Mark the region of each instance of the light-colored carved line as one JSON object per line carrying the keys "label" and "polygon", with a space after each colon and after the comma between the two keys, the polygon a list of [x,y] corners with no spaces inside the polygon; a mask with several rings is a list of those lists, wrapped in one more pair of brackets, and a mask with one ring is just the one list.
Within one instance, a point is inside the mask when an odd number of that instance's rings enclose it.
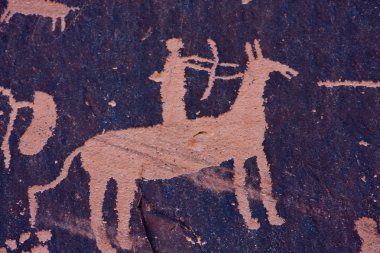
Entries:
{"label": "light-colored carved line", "polygon": [[3,138],[3,141],[1,147],[2,150],[4,155],[4,162],[5,168],[9,173],[9,171],[11,156],[9,145],[10,137],[13,130],[14,124],[14,122],[17,116],[17,111],[16,100],[14,99],[12,94],[10,90],[3,87],[0,87],[0,92],[6,96],[8,97],[11,110],[9,117],[9,122],[7,128],[6,133]]}
{"label": "light-colored carved line", "polygon": [[197,55],[193,55],[193,56],[182,57],[184,61],[193,61],[201,63],[206,63],[213,64],[214,62],[215,61],[205,58],[201,57]]}
{"label": "light-colored carved line", "polygon": [[213,39],[208,39],[207,41],[212,52],[214,62],[210,70],[209,75],[208,85],[202,97],[202,100],[208,98],[211,92],[211,90],[215,81],[216,71],[219,61],[218,50],[215,41],[211,40]]}
{"label": "light-colored carved line", "polygon": [[230,67],[235,68],[241,66],[239,64],[231,63],[219,63],[219,66],[226,67]]}
{"label": "light-colored carved line", "polygon": [[380,86],[380,82],[368,81],[321,81],[317,83],[319,86],[330,87],[345,86],[360,87],[379,88]]}
{"label": "light-colored carved line", "polygon": [[244,5],[249,3],[253,0],[242,0],[242,4]]}
{"label": "light-colored carved line", "polygon": [[42,192],[56,187],[58,184],[68,176],[69,171],[72,161],[81,151],[83,147],[81,146],[75,150],[65,159],[63,167],[60,173],[57,177],[56,179],[45,185],[39,185],[31,186],[28,190],[29,205],[30,211],[30,223],[33,228],[35,226],[37,211],[39,207],[38,205],[36,193]]}
{"label": "light-colored carved line", "polygon": [[223,80],[231,80],[240,78],[244,77],[244,74],[243,73],[239,73],[234,75],[228,76],[216,76],[216,79]]}
{"label": "light-colored carved line", "polygon": [[206,67],[204,67],[191,63],[187,63],[186,66],[193,69],[201,71],[205,71],[209,73],[211,73],[211,69]]}

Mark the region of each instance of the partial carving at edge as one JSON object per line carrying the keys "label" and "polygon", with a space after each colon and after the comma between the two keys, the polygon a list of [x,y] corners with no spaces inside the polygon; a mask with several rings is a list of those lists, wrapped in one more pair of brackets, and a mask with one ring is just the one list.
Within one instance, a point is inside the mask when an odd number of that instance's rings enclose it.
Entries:
{"label": "partial carving at edge", "polygon": [[380,251],[380,235],[377,230],[377,224],[375,220],[367,217],[363,217],[354,222],[355,223],[356,229],[361,239],[362,244],[361,247],[361,253],[379,253]]}
{"label": "partial carving at edge", "polygon": [[242,4],[247,4],[251,2],[253,0],[242,0]]}
{"label": "partial carving at edge", "polygon": [[322,81],[317,83],[319,86],[330,87],[328,88],[335,87],[344,86],[359,87],[378,88],[380,87],[380,82],[368,81]]}
{"label": "partial carving at edge", "polygon": [[28,107],[33,110],[33,119],[30,125],[19,141],[19,148],[21,153],[25,155],[35,155],[41,151],[46,144],[48,140],[53,134],[56,124],[57,114],[56,109],[56,105],[52,97],[46,93],[37,91],[34,95],[34,101],[31,103],[22,101],[18,102],[14,99],[10,90],[0,86],[0,93],[8,97],[11,110],[9,117],[9,120],[5,136],[1,145],[1,149],[3,152],[5,169],[9,171],[12,156],[9,145],[10,138],[13,131],[15,121],[18,113],[18,109]]}
{"label": "partial carving at edge", "polygon": [[62,3],[50,1],[51,0],[35,0],[31,1],[19,0],[7,0],[7,7],[3,13],[0,18],[0,23],[4,22],[8,23],[11,18],[16,14],[31,15],[37,15],[45,17],[50,17],[52,20],[52,26],[51,30],[57,29],[58,25],[59,18],[61,22],[61,31],[63,32],[66,27],[66,23],[65,18],[69,13],[71,11],[79,10],[79,7],[69,7]]}

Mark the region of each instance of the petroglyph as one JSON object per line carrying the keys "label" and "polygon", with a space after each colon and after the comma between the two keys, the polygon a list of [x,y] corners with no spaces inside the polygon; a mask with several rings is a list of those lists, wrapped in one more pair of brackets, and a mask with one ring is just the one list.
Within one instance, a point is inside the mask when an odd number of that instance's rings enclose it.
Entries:
{"label": "petroglyph", "polygon": [[[1,253],[3,249],[7,252],[7,249],[18,252],[24,252],[26,251],[21,251],[22,248],[29,247],[29,242],[27,242],[31,237],[32,239],[32,233],[30,232],[25,232],[20,235],[18,239],[9,239],[5,241],[5,244],[6,248],[4,248],[0,248],[0,253]],[[48,248],[47,243],[51,240],[52,234],[50,230],[43,230],[41,231],[33,231],[38,240],[38,243],[34,245],[33,246],[28,252],[43,253],[49,253],[49,249]]]}
{"label": "petroglyph", "polygon": [[31,249],[31,253],[48,253],[50,252],[48,248],[48,246],[44,245],[38,245],[36,246]]}
{"label": "petroglyph", "polygon": [[[90,218],[98,249],[104,252],[116,252],[107,237],[102,208],[107,182],[112,178],[118,183],[117,202],[118,219],[117,240],[122,249],[131,249],[133,245],[130,235],[130,210],[137,190],[136,179],[154,180],[168,179],[197,172],[204,168],[214,166],[233,157],[234,164],[233,186],[238,203],[238,208],[248,229],[257,229],[260,225],[256,219],[252,218],[249,206],[249,193],[246,188],[244,163],[249,157],[256,156],[261,181],[260,186],[260,196],[255,197],[261,199],[267,211],[269,222],[273,225],[281,225],[285,221],[277,214],[276,201],[272,195],[272,184],[270,172],[263,146],[264,136],[267,126],[264,110],[264,88],[271,72],[277,71],[289,79],[299,73],[285,65],[263,57],[258,40],[254,42],[255,57],[251,43],[247,43],[245,48],[248,58],[245,73],[228,76],[215,76],[215,66],[238,67],[232,63],[220,63],[215,42],[208,40],[208,44],[213,53],[213,59],[207,59],[196,56],[185,57],[180,55],[180,50],[184,45],[180,39],[171,39],[166,42],[169,53],[163,72],[151,74],[151,79],[161,83],[161,93],[163,105],[163,123],[155,126],[105,132],[90,139],[82,146],[73,151],[65,160],[61,174],[49,184],[29,188],[30,220],[32,226],[36,226],[36,216],[38,209],[37,194],[56,187],[63,180],[67,177],[72,161],[76,156],[80,156],[83,168],[90,174]],[[216,79],[228,80],[241,78],[241,86],[236,99],[230,111],[217,117],[205,117],[192,120],[187,119],[183,99],[185,92],[185,68],[208,72],[211,80],[205,93],[209,94]],[[211,67],[202,67],[203,62],[211,63]]]}
{"label": "petroglyph", "polygon": [[318,84],[319,86],[330,87],[348,86],[355,87],[362,87],[375,88],[379,88],[380,86],[380,82],[368,81],[320,81],[322,82],[318,82]]}
{"label": "petroglyph", "polygon": [[57,29],[58,25],[58,21],[60,18],[61,28],[62,33],[66,27],[66,23],[65,18],[69,13],[71,11],[79,10],[79,7],[69,7],[64,4],[47,0],[35,0],[31,1],[19,0],[8,0],[7,7],[4,12],[0,18],[0,23],[4,22],[9,23],[10,19],[16,14],[31,15],[35,15],[52,18],[52,30]]}
{"label": "petroglyph", "polygon": [[359,145],[364,146],[366,147],[370,145],[369,143],[363,140],[361,140],[360,142],[359,140]]}
{"label": "petroglyph", "polygon": [[10,90],[0,86],[0,93],[8,97],[11,108],[7,130],[2,142],[1,149],[4,155],[4,163],[5,167],[9,172],[10,163],[12,155],[10,151],[9,144],[10,138],[14,127],[14,123],[17,117],[18,109],[28,107],[33,110],[33,120],[19,141],[19,149],[22,154],[32,156],[40,152],[44,147],[49,139],[53,134],[56,124],[57,115],[55,102],[51,96],[43,92],[35,92],[33,102],[25,102],[23,101],[17,102],[14,98]]}
{"label": "petroglyph", "polygon": [[8,248],[11,250],[13,250],[17,249],[17,244],[16,240],[10,239],[9,239],[5,241],[5,244],[7,247]]}
{"label": "petroglyph", "polygon": [[379,253],[380,251],[380,235],[377,230],[377,224],[375,220],[370,218],[364,217],[362,217],[355,222],[356,228],[357,231],[360,237],[362,242],[361,249],[360,253]]}
{"label": "petroglyph", "polygon": [[26,232],[21,234],[19,239],[19,243],[22,244],[30,238],[31,234],[30,232]]}
{"label": "petroglyph", "polygon": [[242,4],[247,4],[251,2],[253,0],[242,0]]}
{"label": "petroglyph", "polygon": [[44,230],[36,232],[36,235],[39,240],[39,242],[44,243],[45,243],[51,240],[52,234],[50,230]]}
{"label": "petroglyph", "polygon": [[[195,55],[192,56],[182,57],[179,51],[183,49],[184,45],[181,39],[170,39],[165,43],[169,52],[163,71],[159,73],[155,71],[150,77],[151,80],[161,83],[161,94],[163,102],[163,121],[165,125],[179,124],[183,124],[183,122],[188,121],[184,107],[183,99],[187,90],[184,89],[185,81],[185,69],[188,68],[200,71],[206,71],[209,75],[208,87],[205,91],[202,99],[207,98],[210,94],[211,89],[216,79],[227,80],[235,79],[243,77],[242,73],[229,76],[216,76],[216,69],[218,66],[225,67],[237,67],[240,65],[229,63],[219,63],[218,53],[217,51],[216,44],[213,40],[209,39],[208,44],[212,52],[213,56],[212,60]],[[201,65],[202,63],[212,64],[212,66],[208,68]],[[179,83],[184,85],[178,85]]]}

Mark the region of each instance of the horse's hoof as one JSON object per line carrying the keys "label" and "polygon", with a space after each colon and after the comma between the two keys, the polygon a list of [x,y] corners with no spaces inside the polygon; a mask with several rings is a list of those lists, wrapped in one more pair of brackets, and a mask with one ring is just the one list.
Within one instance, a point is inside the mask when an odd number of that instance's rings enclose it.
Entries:
{"label": "horse's hoof", "polygon": [[269,217],[268,219],[270,224],[273,225],[277,225],[279,226],[284,224],[285,223],[285,219],[281,218],[281,217],[277,215],[273,217]]}
{"label": "horse's hoof", "polygon": [[45,243],[46,243],[51,240],[52,234],[50,230],[43,230],[36,232],[36,235],[40,243],[44,244]]}
{"label": "horse's hoof", "polygon": [[247,222],[246,226],[247,226],[249,230],[256,230],[260,228],[260,224],[258,220],[259,219],[253,218],[252,218]]}

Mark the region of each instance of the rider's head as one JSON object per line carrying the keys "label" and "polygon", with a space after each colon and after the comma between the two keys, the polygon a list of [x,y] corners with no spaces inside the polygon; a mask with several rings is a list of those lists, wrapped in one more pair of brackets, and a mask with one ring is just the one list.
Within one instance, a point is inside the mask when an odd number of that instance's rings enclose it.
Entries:
{"label": "rider's head", "polygon": [[166,45],[167,49],[171,52],[174,52],[178,51],[184,47],[184,43],[183,45],[182,39],[174,38],[173,39],[169,39],[166,43]]}

